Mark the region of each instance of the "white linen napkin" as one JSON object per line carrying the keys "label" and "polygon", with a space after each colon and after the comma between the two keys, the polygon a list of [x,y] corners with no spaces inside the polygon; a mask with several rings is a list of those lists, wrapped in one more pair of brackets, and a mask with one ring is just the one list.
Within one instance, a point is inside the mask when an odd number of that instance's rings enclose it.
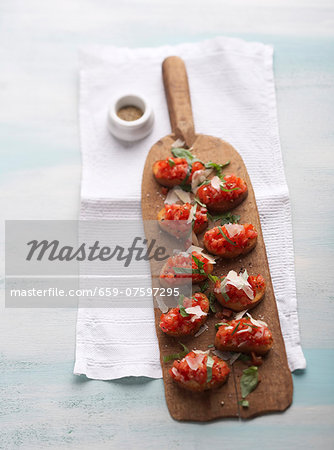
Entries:
{"label": "white linen napkin", "polygon": [[[290,369],[304,369],[306,364],[300,343],[294,268],[294,257],[289,195],[284,172],[278,132],[272,61],[273,51],[270,46],[221,37],[205,42],[155,48],[132,49],[109,47],[90,47],[82,51],[80,77],[80,128],[82,159],[81,219],[141,218],[140,195],[142,171],[147,153],[153,143],[171,131],[161,72],[161,64],[164,58],[171,55],[181,56],[186,64],[189,80],[195,127],[198,132],[223,138],[232,144],[244,159],[255,191]],[[131,375],[158,378],[162,376],[152,308],[142,308],[134,315],[125,310],[80,308],[78,312],[75,373],[96,379],[113,379]],[[106,119],[110,99],[129,92],[142,93],[151,102],[156,118],[153,132],[141,141],[128,144],[122,143],[109,134]],[[147,283],[150,284],[149,269],[147,265]],[[130,183],[125,181],[125,174],[131,179]]]}

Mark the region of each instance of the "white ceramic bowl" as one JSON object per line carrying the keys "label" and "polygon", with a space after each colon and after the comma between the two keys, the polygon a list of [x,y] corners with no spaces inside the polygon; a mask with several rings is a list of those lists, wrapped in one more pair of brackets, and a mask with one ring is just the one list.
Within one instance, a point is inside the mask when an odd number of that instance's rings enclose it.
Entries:
{"label": "white ceramic bowl", "polygon": [[[132,94],[127,94],[115,99],[111,104],[108,113],[108,127],[110,132],[117,138],[121,140],[131,142],[142,139],[150,133],[153,127],[154,119],[153,110],[145,98],[141,96]],[[117,116],[117,111],[123,107],[132,105],[142,110],[143,114],[139,119],[131,121],[126,121]]]}

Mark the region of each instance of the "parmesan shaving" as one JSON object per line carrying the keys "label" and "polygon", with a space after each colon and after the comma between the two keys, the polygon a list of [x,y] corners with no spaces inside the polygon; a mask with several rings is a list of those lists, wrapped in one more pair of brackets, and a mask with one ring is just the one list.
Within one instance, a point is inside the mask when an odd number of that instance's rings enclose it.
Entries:
{"label": "parmesan shaving", "polygon": [[235,224],[229,223],[224,225],[227,232],[230,238],[232,238],[237,235],[242,231],[244,227],[240,224]]}
{"label": "parmesan shaving", "polygon": [[205,258],[211,263],[214,264],[216,263],[215,258],[210,255],[206,254],[203,252],[203,248],[193,245],[192,245],[187,249],[187,253],[190,253],[195,252],[199,254]]}
{"label": "parmesan shaving", "polygon": [[266,322],[259,320],[254,319],[248,312],[247,315],[252,323],[252,324],[261,328],[262,327],[266,327],[268,326]]}
{"label": "parmesan shaving", "polygon": [[200,355],[198,354],[204,355],[208,355],[210,352],[210,350],[205,351],[197,350],[193,350],[194,353]]}
{"label": "parmesan shaving", "polygon": [[221,289],[224,289],[224,293],[227,289],[228,285],[234,286],[235,288],[239,290],[243,290],[247,297],[252,300],[254,299],[254,293],[251,286],[248,282],[248,275],[246,269],[244,273],[245,274],[239,275],[233,270],[231,270],[227,275],[221,284]]}
{"label": "parmesan shaving", "polygon": [[225,361],[229,361],[230,365],[231,365],[239,358],[240,354],[240,353],[231,352],[223,351],[216,349],[212,351],[214,354]]}
{"label": "parmesan shaving", "polygon": [[172,144],[172,148],[183,148],[185,144],[185,141],[180,140],[182,139],[178,139]]}
{"label": "parmesan shaving", "polygon": [[203,316],[205,316],[208,314],[204,312],[203,312],[200,306],[198,304],[197,306],[185,308],[185,312],[188,314],[192,315],[190,321],[193,322],[198,319],[199,319]]}
{"label": "parmesan shaving", "polygon": [[213,169],[201,169],[203,170],[198,170],[193,173],[192,177],[191,188],[192,186],[192,191],[195,195],[197,192],[197,190],[200,184],[204,182],[211,173]]}
{"label": "parmesan shaving", "polygon": [[189,193],[182,190],[181,188],[177,187],[175,189],[176,194],[183,203],[191,203],[190,193],[189,195]]}
{"label": "parmesan shaving", "polygon": [[190,210],[188,220],[187,218],[187,223],[190,224],[195,219],[196,215],[197,205],[194,205]]}
{"label": "parmesan shaving", "polygon": [[194,336],[194,337],[198,337],[199,336],[203,333],[209,329],[209,327],[205,324],[202,325],[202,326]]}
{"label": "parmesan shaving", "polygon": [[164,303],[163,299],[159,296],[156,296],[155,298],[158,306],[161,312],[163,313],[167,313],[168,311],[168,306]]}
{"label": "parmesan shaving", "polygon": [[239,312],[235,315],[234,320],[238,320],[242,318],[247,312],[247,310],[244,310]]}
{"label": "parmesan shaving", "polygon": [[166,204],[174,204],[181,200],[184,203],[191,203],[191,199],[189,193],[184,191],[178,186],[177,186],[170,190],[169,191],[164,202]]}
{"label": "parmesan shaving", "polygon": [[194,358],[189,356],[186,356],[185,359],[189,367],[193,370],[197,370],[200,366],[205,356],[204,354],[196,354],[196,355]]}
{"label": "parmesan shaving", "polygon": [[211,184],[214,189],[219,190],[220,190],[220,186],[222,182],[222,181],[218,176],[214,176],[211,180]]}

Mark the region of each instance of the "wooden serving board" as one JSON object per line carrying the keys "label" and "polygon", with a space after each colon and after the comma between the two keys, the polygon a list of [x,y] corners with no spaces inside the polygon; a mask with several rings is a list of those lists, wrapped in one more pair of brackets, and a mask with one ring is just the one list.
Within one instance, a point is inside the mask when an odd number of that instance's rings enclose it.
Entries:
{"label": "wooden serving board", "polygon": [[[172,127],[174,133],[163,138],[153,145],[147,157],[144,169],[142,183],[142,210],[145,232],[148,238],[152,237],[152,222],[149,227],[147,221],[156,221],[158,211],[164,206],[164,197],[161,193],[161,188],[153,177],[152,168],[154,161],[171,157],[171,146],[177,138],[182,138],[193,148],[192,153],[204,162],[212,161],[219,163],[231,162],[223,174],[234,173],[244,179],[248,186],[248,198],[232,212],[241,216],[240,223],[252,223],[258,231],[258,240],[256,248],[245,256],[230,261],[219,259],[214,266],[214,276],[226,275],[229,270],[239,271],[246,268],[250,275],[262,274],[266,281],[266,294],[262,302],[251,311],[252,316],[266,321],[273,335],[274,344],[259,368],[259,376],[261,381],[256,389],[247,396],[250,408],[243,408],[238,404],[241,399],[240,388],[240,379],[242,372],[247,366],[242,361],[236,361],[231,368],[231,372],[227,383],[216,390],[194,393],[181,389],[171,378],[167,371],[174,362],[164,363],[163,357],[172,353],[178,353],[181,349],[179,340],[191,349],[207,350],[209,344],[213,344],[216,331],[215,324],[220,321],[210,312],[206,324],[210,328],[198,337],[190,337],[178,339],[165,335],[159,328],[161,312],[155,303],[155,318],[167,404],[172,417],[179,420],[207,421],[223,417],[233,417],[250,418],[261,414],[285,410],[291,404],[293,390],[291,374],[287,362],[285,347],[281,331],[276,303],[253,189],[243,160],[232,146],[219,138],[194,133],[194,131],[187,77],[183,61],[176,57],[170,57],[163,63],[163,73]],[[155,288],[159,286],[157,263],[151,259],[152,284]],[[162,233],[161,239],[174,239]],[[204,247],[201,234],[199,238],[200,246]],[[221,310],[220,305],[216,302],[217,311]],[[175,240],[175,248],[179,247]]]}

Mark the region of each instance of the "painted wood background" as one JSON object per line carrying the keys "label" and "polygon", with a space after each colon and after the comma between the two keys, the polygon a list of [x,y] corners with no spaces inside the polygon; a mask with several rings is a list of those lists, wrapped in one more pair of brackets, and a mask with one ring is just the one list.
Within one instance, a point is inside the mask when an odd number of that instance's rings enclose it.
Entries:
{"label": "painted wood background", "polygon": [[292,205],[298,299],[302,340],[308,364],[307,371],[293,374],[295,392],[293,405],[286,413],[258,418],[248,422],[230,420],[204,424],[177,423],[170,418],[165,403],[162,381],[132,378],[109,382],[92,381],[73,376],[76,310],[5,310],[2,278],[0,324],[0,448],[9,449],[67,448],[100,449],[199,448],[213,446],[242,450],[256,444],[264,448],[332,448],[334,444],[334,394],[333,383],[334,361],[334,287],[333,274],[334,238],[333,180],[334,158],[334,3],[329,0],[168,0],[98,0],[0,0],[0,135],[1,161],[0,165],[1,231],[1,271],[3,276],[3,219],[75,219],[78,213],[80,180],[80,160],[77,117],[78,47],[89,44],[110,44],[120,46],[154,46],[185,41],[196,41],[222,34],[273,44],[275,48],[275,70],[281,143]]}

